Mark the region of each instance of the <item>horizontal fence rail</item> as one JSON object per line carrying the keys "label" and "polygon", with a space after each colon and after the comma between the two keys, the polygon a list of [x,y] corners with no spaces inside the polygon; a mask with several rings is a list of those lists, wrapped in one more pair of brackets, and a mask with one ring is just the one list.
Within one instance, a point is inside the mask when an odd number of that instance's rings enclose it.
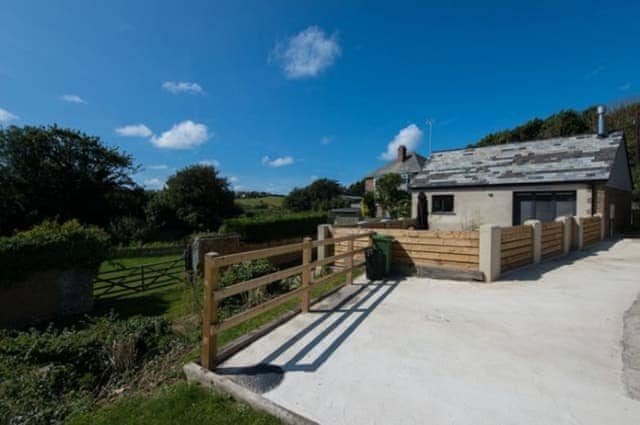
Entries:
{"label": "horizontal fence rail", "polygon": [[[208,369],[216,368],[217,337],[220,332],[238,325],[271,309],[299,297],[301,301],[301,311],[308,312],[310,304],[310,289],[343,275],[347,276],[345,284],[353,283],[353,271],[365,262],[354,262],[354,256],[362,253],[367,247],[354,248],[354,239],[369,238],[376,232],[358,232],[360,233],[337,238],[313,241],[306,237],[303,242],[257,250],[221,256],[216,253],[208,253],[205,257],[205,279],[203,317],[203,327],[201,360],[202,366]],[[281,270],[225,287],[219,288],[220,274],[221,268],[244,262],[272,257],[297,251],[301,251],[302,264]],[[235,295],[260,288],[269,284],[301,274],[301,286],[223,320],[218,320],[218,306],[221,301]],[[348,247],[345,252],[329,257],[312,261],[312,249],[344,242]],[[311,278],[314,268],[338,262],[345,261],[342,269],[316,279]]]}
{"label": "horizontal fence rail", "polygon": [[156,289],[172,285],[179,282],[183,282],[185,278],[185,267],[184,258],[178,257],[174,259],[140,265],[127,267],[123,267],[103,272],[96,275],[93,284],[93,292],[95,300],[114,299],[140,292]]}

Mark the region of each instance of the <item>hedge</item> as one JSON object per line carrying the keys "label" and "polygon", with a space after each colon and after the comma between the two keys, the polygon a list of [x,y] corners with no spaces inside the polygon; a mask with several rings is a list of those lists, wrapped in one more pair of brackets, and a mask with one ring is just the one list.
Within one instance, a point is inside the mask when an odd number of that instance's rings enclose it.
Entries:
{"label": "hedge", "polygon": [[18,281],[28,277],[31,272],[55,269],[59,270],[71,268],[97,268],[102,261],[108,257],[110,247],[108,235],[99,228],[91,226],[83,226],[76,219],[62,224],[51,221],[46,221],[30,230],[18,233],[9,237],[0,237],[0,264],[4,265],[0,279],[0,285],[6,286],[11,282]]}
{"label": "hedge", "polygon": [[249,218],[236,218],[224,220],[223,224],[220,230],[223,233],[238,233],[242,239],[247,242],[264,242],[295,237],[312,236],[316,234],[317,225],[327,223],[327,214],[324,212],[313,212],[309,213],[299,213],[285,214],[270,216],[261,216]]}

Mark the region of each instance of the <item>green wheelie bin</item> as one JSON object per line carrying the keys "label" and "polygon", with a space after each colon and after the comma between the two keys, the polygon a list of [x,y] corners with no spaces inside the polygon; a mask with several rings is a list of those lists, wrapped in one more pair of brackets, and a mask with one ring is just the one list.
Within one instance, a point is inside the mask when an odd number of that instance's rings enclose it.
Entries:
{"label": "green wheelie bin", "polygon": [[385,274],[389,276],[391,265],[391,251],[393,238],[391,236],[376,234],[372,236],[373,247],[383,252],[385,256]]}

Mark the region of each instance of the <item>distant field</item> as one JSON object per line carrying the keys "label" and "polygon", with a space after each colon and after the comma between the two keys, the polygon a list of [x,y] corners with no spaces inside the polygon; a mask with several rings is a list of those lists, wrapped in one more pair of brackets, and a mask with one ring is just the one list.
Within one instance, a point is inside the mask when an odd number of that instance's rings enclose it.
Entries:
{"label": "distant field", "polygon": [[243,198],[236,199],[236,203],[244,208],[248,209],[273,208],[281,208],[283,203],[284,197],[272,196],[266,196],[268,197],[256,198]]}

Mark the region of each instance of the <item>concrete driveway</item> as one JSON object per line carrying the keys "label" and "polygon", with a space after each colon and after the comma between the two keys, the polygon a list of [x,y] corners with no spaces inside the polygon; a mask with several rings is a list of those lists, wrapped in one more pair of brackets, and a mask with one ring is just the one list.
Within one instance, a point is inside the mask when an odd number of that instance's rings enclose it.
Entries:
{"label": "concrete driveway", "polygon": [[[222,364],[218,371],[255,388],[276,403],[323,424],[640,424],[640,402],[628,397],[622,377],[622,353],[623,315],[640,293],[640,240],[623,240],[616,243],[604,242],[588,252],[572,254],[569,258],[511,272],[496,284],[477,284],[414,278],[369,284],[363,280],[340,292],[342,303],[336,297],[307,314],[299,315]],[[273,367],[263,378],[243,375],[244,367],[267,363],[282,368],[283,374]]]}

